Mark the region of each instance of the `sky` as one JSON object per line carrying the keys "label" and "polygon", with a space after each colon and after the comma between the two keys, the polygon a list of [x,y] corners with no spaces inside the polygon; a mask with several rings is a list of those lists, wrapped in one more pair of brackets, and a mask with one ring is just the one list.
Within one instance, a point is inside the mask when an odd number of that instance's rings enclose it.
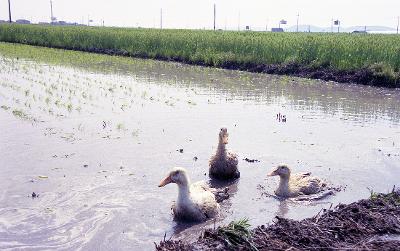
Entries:
{"label": "sky", "polygon": [[[106,26],[142,27],[155,28],[160,28],[160,13],[162,8],[163,18],[163,28],[170,28],[211,29],[213,25],[213,5],[216,4],[216,24],[219,29],[243,29],[247,24],[253,29],[264,29],[278,26],[279,20],[284,19],[288,22],[287,27],[295,25],[299,14],[299,24],[312,25],[323,27],[330,27],[332,18],[340,20],[342,26],[347,27],[351,26],[378,25],[396,28],[397,24],[397,18],[400,14],[400,0],[247,0],[243,1],[231,0],[199,0],[195,1],[187,0],[145,0],[141,1],[129,0],[114,0],[110,1],[96,0],[53,0],[53,6],[54,16],[61,20],[87,24],[89,18],[93,21],[92,25],[101,25],[103,21]],[[13,20],[20,19],[26,19],[36,22],[50,22],[50,0],[11,0]],[[8,0],[0,0],[0,20],[8,20]]]}

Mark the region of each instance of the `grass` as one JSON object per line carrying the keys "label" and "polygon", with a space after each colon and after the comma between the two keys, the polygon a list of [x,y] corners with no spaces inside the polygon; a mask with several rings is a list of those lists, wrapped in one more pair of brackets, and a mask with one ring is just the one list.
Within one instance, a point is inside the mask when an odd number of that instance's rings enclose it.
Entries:
{"label": "grass", "polygon": [[392,191],[391,192],[386,194],[374,192],[372,189],[369,189],[370,193],[370,199],[372,200],[376,200],[381,199],[386,202],[388,202],[393,201],[395,204],[400,206],[400,191],[393,187]]}
{"label": "grass", "polygon": [[22,119],[29,119],[29,117],[25,112],[21,110],[16,109],[12,111],[13,115]]}
{"label": "grass", "polygon": [[237,221],[233,221],[226,226],[219,227],[217,230],[218,235],[221,236],[228,245],[233,248],[237,248],[238,246],[242,244],[246,244],[250,246],[252,251],[253,250],[258,250],[254,245],[251,240],[251,236],[250,225],[248,222],[248,219],[242,219]]}
{"label": "grass", "polygon": [[118,123],[116,127],[118,129],[116,130],[122,131],[120,130],[125,130],[125,128],[124,124],[120,123]]}
{"label": "grass", "polygon": [[295,33],[278,33],[219,31],[191,30],[167,30],[99,27],[81,27],[65,26],[61,27],[33,25],[1,24],[0,29],[0,41],[58,48],[114,54],[129,56],[179,61],[195,64],[227,68],[231,65],[247,67],[257,65],[269,65],[273,64],[282,65],[298,64],[312,68],[322,67],[340,71],[344,70],[349,71],[363,69],[377,70],[377,79],[382,75],[398,80],[400,73],[400,36],[394,35],[367,34]]}

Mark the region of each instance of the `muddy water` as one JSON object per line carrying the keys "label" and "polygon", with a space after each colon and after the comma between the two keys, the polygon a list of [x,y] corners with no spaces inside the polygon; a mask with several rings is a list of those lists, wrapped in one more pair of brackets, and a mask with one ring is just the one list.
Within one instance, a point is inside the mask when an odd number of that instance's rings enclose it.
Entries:
{"label": "muddy water", "polygon": [[[275,216],[301,219],[318,213],[321,209],[367,197],[370,189],[377,192],[390,191],[394,185],[400,186],[400,91],[322,82],[289,77],[280,77],[186,66],[177,64],[138,60],[128,67],[114,59],[110,64],[97,65],[96,68],[53,65],[44,62],[2,57],[0,64],[0,249],[135,250],[151,250],[155,243],[164,238],[194,238],[205,225],[211,227],[246,217],[254,225],[271,223]],[[233,197],[223,203],[220,218],[198,225],[182,225],[173,221],[170,211],[171,202],[177,197],[177,188],[172,184],[160,189],[156,186],[173,165],[187,168],[192,180],[207,180],[208,160],[215,150],[220,126],[226,126],[230,134],[229,148],[241,157],[260,160],[256,164],[240,160],[241,179],[229,187]],[[319,202],[301,203],[279,201],[261,193],[272,192],[277,183],[277,178],[266,178],[267,171],[282,162],[289,164],[294,171],[308,171],[346,189]],[[286,114],[287,122],[283,123],[276,120],[276,113]],[[32,192],[39,195],[32,199]]]}

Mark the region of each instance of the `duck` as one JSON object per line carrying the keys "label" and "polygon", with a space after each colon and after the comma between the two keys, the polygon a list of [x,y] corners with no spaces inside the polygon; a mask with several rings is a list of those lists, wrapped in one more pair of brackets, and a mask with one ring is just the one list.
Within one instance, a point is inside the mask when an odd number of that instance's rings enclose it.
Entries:
{"label": "duck", "polygon": [[238,169],[238,159],[237,155],[233,153],[226,150],[226,146],[228,143],[228,139],[229,135],[227,130],[228,129],[224,127],[220,129],[217,149],[215,155],[212,156],[209,162],[209,173],[210,177],[222,180],[229,180],[236,179],[240,177],[240,173]]}
{"label": "duck", "polygon": [[180,167],[174,167],[169,173],[160,183],[158,187],[163,187],[171,183],[177,184],[178,188],[178,198],[171,208],[175,219],[184,221],[195,222],[201,222],[214,217],[218,215],[220,206],[219,205],[214,194],[214,189],[209,187],[203,181],[197,182],[192,184],[186,170]]}
{"label": "duck", "polygon": [[285,198],[294,197],[302,195],[310,195],[319,193],[327,189],[327,183],[323,180],[317,177],[311,176],[311,172],[305,173],[301,173],[291,174],[291,170],[286,164],[281,164],[276,167],[273,171],[268,174],[268,176],[280,176],[280,182],[278,187],[275,193],[277,196]]}

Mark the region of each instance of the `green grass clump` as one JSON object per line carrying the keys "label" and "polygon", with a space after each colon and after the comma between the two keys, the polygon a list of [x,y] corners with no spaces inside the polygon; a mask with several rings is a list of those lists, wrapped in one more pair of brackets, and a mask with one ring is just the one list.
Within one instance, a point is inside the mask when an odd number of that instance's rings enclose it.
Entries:
{"label": "green grass clump", "polygon": [[117,124],[116,128],[118,129],[116,130],[122,131],[120,130],[125,130],[125,128],[124,124],[120,123],[118,124]]}
{"label": "green grass clump", "polygon": [[386,194],[374,192],[372,189],[369,189],[370,193],[370,199],[372,200],[376,200],[381,199],[386,202],[392,202],[397,205],[400,206],[400,190],[396,190],[396,189],[397,188],[393,187],[392,192]]}
{"label": "green grass clump", "polygon": [[29,119],[29,117],[24,111],[15,109],[15,110],[12,111],[13,115],[22,119]]}
{"label": "green grass clump", "polygon": [[150,29],[99,27],[50,26],[33,25],[0,24],[0,41],[66,49],[100,52],[130,56],[172,60],[219,67],[226,67],[230,65],[243,66],[263,64],[298,64],[310,67],[325,67],[337,70],[355,70],[373,68],[378,64],[384,65],[385,69],[380,73],[399,76],[400,66],[400,36],[394,35],[370,34],[358,35],[354,34],[312,33],[278,33],[223,31]]}
{"label": "green grass clump", "polygon": [[251,236],[250,225],[248,222],[248,219],[244,219],[237,221],[233,221],[226,226],[220,227],[217,230],[218,235],[222,237],[229,246],[233,247],[237,247],[244,244],[250,246],[252,251],[253,250],[258,250],[254,245],[251,240]]}

